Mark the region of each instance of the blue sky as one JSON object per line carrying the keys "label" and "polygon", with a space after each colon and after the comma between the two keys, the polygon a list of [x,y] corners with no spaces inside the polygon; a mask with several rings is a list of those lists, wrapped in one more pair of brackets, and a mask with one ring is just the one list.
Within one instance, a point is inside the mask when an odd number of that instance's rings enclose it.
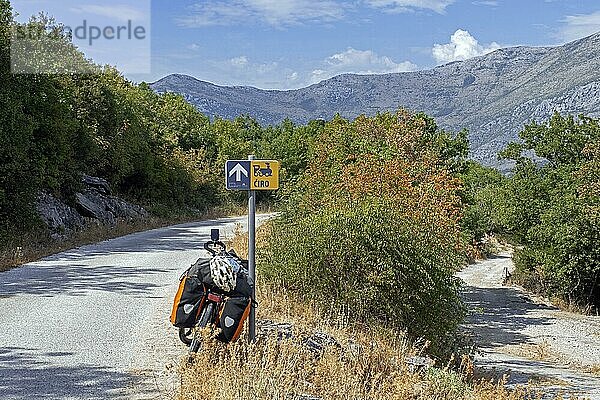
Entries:
{"label": "blue sky", "polygon": [[[388,73],[431,68],[439,64],[480,55],[498,48],[517,45],[542,46],[561,44],[600,31],[600,0],[332,0],[153,0],[151,7],[151,73],[127,73],[132,80],[153,81],[171,73],[183,73],[221,85],[247,85],[271,89],[285,89],[302,87],[341,73]],[[73,9],[66,2],[50,0],[12,0],[13,6],[23,17],[40,9],[49,10],[59,21]],[[122,0],[79,0],[78,4],[87,3],[88,10],[109,9],[122,9],[122,3],[144,5],[144,1]],[[115,64],[124,62],[121,57]]]}

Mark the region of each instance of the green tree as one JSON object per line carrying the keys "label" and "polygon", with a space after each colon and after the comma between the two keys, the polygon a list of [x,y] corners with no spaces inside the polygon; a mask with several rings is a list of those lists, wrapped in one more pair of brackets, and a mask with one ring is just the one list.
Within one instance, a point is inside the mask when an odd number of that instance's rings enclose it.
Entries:
{"label": "green tree", "polygon": [[465,235],[465,240],[472,243],[480,240],[484,235],[493,233],[499,231],[501,224],[497,210],[502,204],[500,200],[504,194],[501,189],[506,179],[499,171],[493,168],[485,167],[474,161],[466,161],[463,170],[459,175],[463,185],[461,196],[464,207],[463,216],[461,222],[461,226]]}
{"label": "green tree", "polygon": [[[502,155],[518,162],[513,175],[502,187],[503,201],[500,210],[502,228],[524,246],[515,255],[518,279],[530,288],[551,296],[557,296],[571,303],[600,306],[600,245],[600,234],[597,216],[594,212],[594,204],[598,203],[597,179],[593,171],[598,159],[594,146],[600,139],[599,121],[583,116],[577,118],[556,114],[546,123],[534,123],[527,125],[520,135],[522,142],[511,144]],[[542,161],[533,161],[529,155],[541,157]]]}

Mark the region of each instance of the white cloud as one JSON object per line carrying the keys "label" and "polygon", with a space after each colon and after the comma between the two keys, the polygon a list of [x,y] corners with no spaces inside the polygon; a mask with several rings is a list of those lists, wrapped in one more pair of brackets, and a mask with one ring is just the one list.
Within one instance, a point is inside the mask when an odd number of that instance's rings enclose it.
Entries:
{"label": "white cloud", "polygon": [[397,63],[387,56],[380,56],[371,50],[358,50],[350,48],[343,52],[332,55],[323,61],[321,68],[313,70],[311,81],[315,83],[343,73],[370,74],[380,74],[413,71],[417,69],[416,65],[408,61]]}
{"label": "white cloud", "polygon": [[253,74],[257,77],[260,77],[269,73],[278,70],[279,65],[276,61],[260,63],[252,61],[246,55],[242,55],[225,61],[214,61],[210,63],[222,70],[227,70],[230,75],[249,75]]}
{"label": "white cloud", "polygon": [[279,67],[279,63],[277,62],[269,62],[265,63],[261,63],[254,66],[254,68],[258,74],[263,75],[267,75],[273,71],[277,71]]}
{"label": "white cloud", "polygon": [[434,44],[432,50],[432,54],[437,63],[441,64],[456,61],[464,60],[489,53],[502,47],[497,43],[493,42],[488,46],[484,47],[467,31],[459,29],[450,37],[450,43],[444,44]]}
{"label": "white cloud", "polygon": [[[175,19],[180,25],[188,27],[223,26],[261,22],[278,27],[318,22],[323,23],[331,22],[343,19],[346,15],[348,10],[354,10],[360,4],[389,13],[411,12],[417,10],[429,10],[443,14],[448,6],[456,2],[456,0],[355,0],[351,1],[333,0],[207,0],[193,4],[188,9],[188,14]],[[495,2],[495,0],[478,0],[486,3]]]}
{"label": "white cloud", "polygon": [[381,8],[390,13],[398,13],[414,11],[416,9],[427,9],[442,14],[445,12],[446,7],[454,3],[456,0],[366,0],[366,3],[371,6],[377,8]]}
{"label": "white cloud", "polygon": [[277,61],[266,61],[264,62],[256,61],[245,55],[232,58],[220,60],[202,60],[202,68],[200,76],[197,71],[188,73],[198,76],[201,79],[210,81],[220,85],[247,85],[254,86],[265,89],[288,89],[300,87],[306,85],[297,72],[288,67],[282,65]]}
{"label": "white cloud", "polygon": [[558,33],[558,38],[566,42],[571,41],[585,37],[600,31],[600,11],[589,14],[583,14],[567,16],[562,20],[563,24]]}
{"label": "white cloud", "polygon": [[236,57],[229,60],[232,66],[237,67],[245,67],[248,63],[248,58],[245,56],[238,56],[240,57]]}
{"label": "white cloud", "polygon": [[335,1],[327,0],[245,0],[249,5],[256,10],[272,25],[287,25],[309,20],[328,21],[336,20],[343,17],[343,6]]}
{"label": "white cloud", "polygon": [[[370,50],[363,51],[351,48],[347,50],[333,55],[319,62],[296,63],[292,68],[281,60],[253,60],[250,56],[242,55],[232,58],[217,60],[210,60],[202,59],[202,71],[183,71],[197,76],[201,79],[223,85],[249,85],[265,89],[297,89],[343,73],[372,74],[377,74],[412,71],[417,69],[416,65],[407,61],[398,63],[386,56],[381,56]],[[199,54],[195,53],[195,59],[199,59]],[[170,58],[168,62],[175,62]]]}
{"label": "white cloud", "polygon": [[342,19],[344,15],[344,5],[333,0],[236,0],[230,1],[208,0],[191,6],[189,15],[178,18],[177,21],[180,25],[188,27],[199,27],[221,25],[225,26],[258,21],[267,23],[274,26],[283,26],[294,25],[311,22],[329,22]]}

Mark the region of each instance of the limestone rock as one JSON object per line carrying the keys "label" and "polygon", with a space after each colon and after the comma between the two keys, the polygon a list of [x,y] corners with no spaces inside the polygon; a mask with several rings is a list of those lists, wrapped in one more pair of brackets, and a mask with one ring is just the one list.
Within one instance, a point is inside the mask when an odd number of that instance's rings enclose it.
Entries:
{"label": "limestone rock", "polygon": [[111,189],[107,181],[101,178],[83,175],[82,180],[86,187],[83,191],[75,194],[74,208],[50,194],[43,192],[39,194],[36,204],[37,211],[54,238],[59,239],[66,238],[75,232],[83,229],[88,225],[101,225],[114,226],[118,220],[133,221],[147,218],[149,214],[144,208],[127,202],[115,196],[110,195]]}
{"label": "limestone rock", "polygon": [[105,179],[94,177],[84,174],[82,177],[82,181],[87,187],[95,189],[100,193],[108,195],[112,194],[111,193],[111,189],[109,183]]}
{"label": "limestone rock", "polygon": [[48,193],[43,192],[38,195],[36,202],[36,209],[43,222],[47,225],[53,236],[57,237],[69,235],[76,231],[80,230],[84,227],[85,222],[81,215],[74,209]]}
{"label": "limestone rock", "polygon": [[331,347],[341,348],[342,347],[338,341],[332,336],[324,332],[317,331],[307,338],[303,340],[303,344],[313,353],[318,356],[324,352],[326,348]]}
{"label": "limestone rock", "polygon": [[149,214],[143,207],[131,204],[117,197],[104,195],[93,189],[88,189],[81,193],[77,193],[76,196],[78,208],[84,216],[97,219],[104,223],[113,224],[116,219],[122,219],[130,221],[147,218]]}
{"label": "limestone rock", "polygon": [[76,199],[76,207],[82,216],[94,219],[106,224],[114,225],[116,222],[114,215],[110,212],[105,209],[104,205],[100,202],[95,201],[95,199],[90,195],[90,191],[86,191],[85,193],[76,193],[75,197]]}
{"label": "limestone rock", "polygon": [[293,336],[293,325],[290,323],[277,323],[273,321],[267,320],[257,320],[257,330],[258,336],[266,337],[269,336],[277,336],[278,340],[287,339],[291,339]]}

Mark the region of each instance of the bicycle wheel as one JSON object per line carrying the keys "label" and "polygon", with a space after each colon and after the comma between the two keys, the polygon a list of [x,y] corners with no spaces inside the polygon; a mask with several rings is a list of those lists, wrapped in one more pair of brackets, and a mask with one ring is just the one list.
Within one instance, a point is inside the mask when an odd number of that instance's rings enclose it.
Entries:
{"label": "bicycle wheel", "polygon": [[202,343],[202,329],[206,327],[213,313],[214,307],[215,307],[214,303],[209,303],[204,309],[198,322],[195,329],[194,336],[190,344],[189,354],[196,353],[200,350]]}
{"label": "bicycle wheel", "polygon": [[179,328],[179,338],[186,346],[190,345],[192,341],[192,337],[193,329],[191,328]]}

